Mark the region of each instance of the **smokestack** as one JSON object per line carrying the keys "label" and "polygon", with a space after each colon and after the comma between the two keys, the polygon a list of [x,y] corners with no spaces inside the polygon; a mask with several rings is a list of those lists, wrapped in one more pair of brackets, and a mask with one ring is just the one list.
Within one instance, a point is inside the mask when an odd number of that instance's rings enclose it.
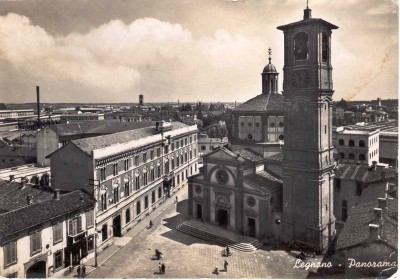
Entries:
{"label": "smokestack", "polygon": [[36,86],[37,99],[37,103],[38,119],[38,128],[39,130],[41,126],[40,117],[40,97],[39,86]]}

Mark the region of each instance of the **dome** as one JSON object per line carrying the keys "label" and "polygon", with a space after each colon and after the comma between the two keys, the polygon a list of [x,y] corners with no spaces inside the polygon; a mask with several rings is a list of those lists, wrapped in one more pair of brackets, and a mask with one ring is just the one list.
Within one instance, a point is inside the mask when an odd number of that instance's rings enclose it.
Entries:
{"label": "dome", "polygon": [[264,67],[263,73],[277,73],[276,68],[273,64],[270,63],[268,64]]}

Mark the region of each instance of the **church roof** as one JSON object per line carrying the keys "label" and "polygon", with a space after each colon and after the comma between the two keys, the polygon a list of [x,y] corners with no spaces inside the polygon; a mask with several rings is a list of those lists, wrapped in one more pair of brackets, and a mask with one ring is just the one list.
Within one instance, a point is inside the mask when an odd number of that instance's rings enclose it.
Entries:
{"label": "church roof", "polygon": [[318,18],[310,18],[303,20],[288,24],[279,26],[276,28],[283,31],[288,29],[305,25],[316,24],[323,25],[327,26],[332,29],[338,29],[338,26],[332,24],[322,19]]}
{"label": "church roof", "polygon": [[270,63],[268,64],[264,67],[263,73],[277,73],[276,68],[273,64]]}
{"label": "church roof", "polygon": [[241,149],[243,150],[238,150],[234,152],[237,156],[238,155],[246,160],[254,162],[258,162],[266,160],[261,156],[247,149]]}
{"label": "church roof", "polygon": [[238,106],[235,110],[235,111],[268,112],[274,112],[283,114],[283,97],[281,94],[275,93],[271,93],[267,94],[261,94],[253,98]]}
{"label": "church roof", "polygon": [[263,171],[265,170],[250,174],[244,177],[243,176],[243,181],[248,183],[253,184],[262,188],[269,192],[274,191],[282,186],[282,180],[275,177],[266,171]]}

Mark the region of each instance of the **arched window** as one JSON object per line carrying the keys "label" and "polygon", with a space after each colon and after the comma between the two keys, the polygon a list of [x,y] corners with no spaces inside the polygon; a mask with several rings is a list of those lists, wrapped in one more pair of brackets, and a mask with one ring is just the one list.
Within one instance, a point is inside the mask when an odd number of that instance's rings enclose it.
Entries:
{"label": "arched window", "polygon": [[294,38],[294,56],[295,60],[304,60],[308,59],[308,36],[306,33],[302,32],[299,32]]}
{"label": "arched window", "polygon": [[278,139],[280,140],[284,140],[284,136],[283,135],[279,135]]}
{"label": "arched window", "polygon": [[359,142],[359,146],[361,147],[365,147],[365,141],[361,140]]}
{"label": "arched window", "polygon": [[327,63],[329,58],[329,47],[328,36],[324,31],[322,34],[322,62],[323,62]]}
{"label": "arched window", "polygon": [[252,127],[252,123],[250,121],[248,124],[248,127]]}
{"label": "arched window", "polygon": [[352,153],[349,154],[349,159],[352,160],[354,160],[354,154]]}
{"label": "arched window", "polygon": [[354,140],[349,140],[349,146],[354,146],[355,144]]}
{"label": "arched window", "polygon": [[274,128],[275,127],[275,123],[273,122],[271,122],[270,125],[271,128]]}
{"label": "arched window", "polygon": [[344,153],[341,153],[339,154],[341,159],[344,159],[345,157]]}
{"label": "arched window", "polygon": [[344,146],[344,140],[343,139],[339,139],[339,144],[340,146]]}
{"label": "arched window", "polygon": [[359,156],[359,160],[360,160],[364,161],[365,159],[365,155],[364,154],[360,154]]}
{"label": "arched window", "polygon": [[284,127],[284,123],[282,122],[280,122],[279,125],[282,129]]}

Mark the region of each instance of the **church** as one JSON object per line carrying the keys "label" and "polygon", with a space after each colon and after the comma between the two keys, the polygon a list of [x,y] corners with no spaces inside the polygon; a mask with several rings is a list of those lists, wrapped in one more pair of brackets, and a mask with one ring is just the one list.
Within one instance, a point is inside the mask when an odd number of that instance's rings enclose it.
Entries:
{"label": "church", "polygon": [[[303,20],[278,27],[284,34],[283,94],[278,94],[278,74],[271,62],[271,50],[268,64],[262,74],[262,93],[238,107],[233,115],[234,125],[232,144],[232,151],[222,148],[217,149],[204,157],[204,167],[200,173],[189,178],[189,215],[193,218],[221,226],[233,231],[262,239],[276,240],[289,244],[296,244],[321,253],[329,250],[335,234],[335,220],[333,208],[333,172],[334,166],[332,136],[332,98],[333,92],[331,54],[331,32],[338,27],[322,19],[312,17],[308,5],[304,12]],[[278,173],[276,164],[273,171],[269,169],[267,157],[280,157]],[[284,148],[278,143],[284,139]]]}

